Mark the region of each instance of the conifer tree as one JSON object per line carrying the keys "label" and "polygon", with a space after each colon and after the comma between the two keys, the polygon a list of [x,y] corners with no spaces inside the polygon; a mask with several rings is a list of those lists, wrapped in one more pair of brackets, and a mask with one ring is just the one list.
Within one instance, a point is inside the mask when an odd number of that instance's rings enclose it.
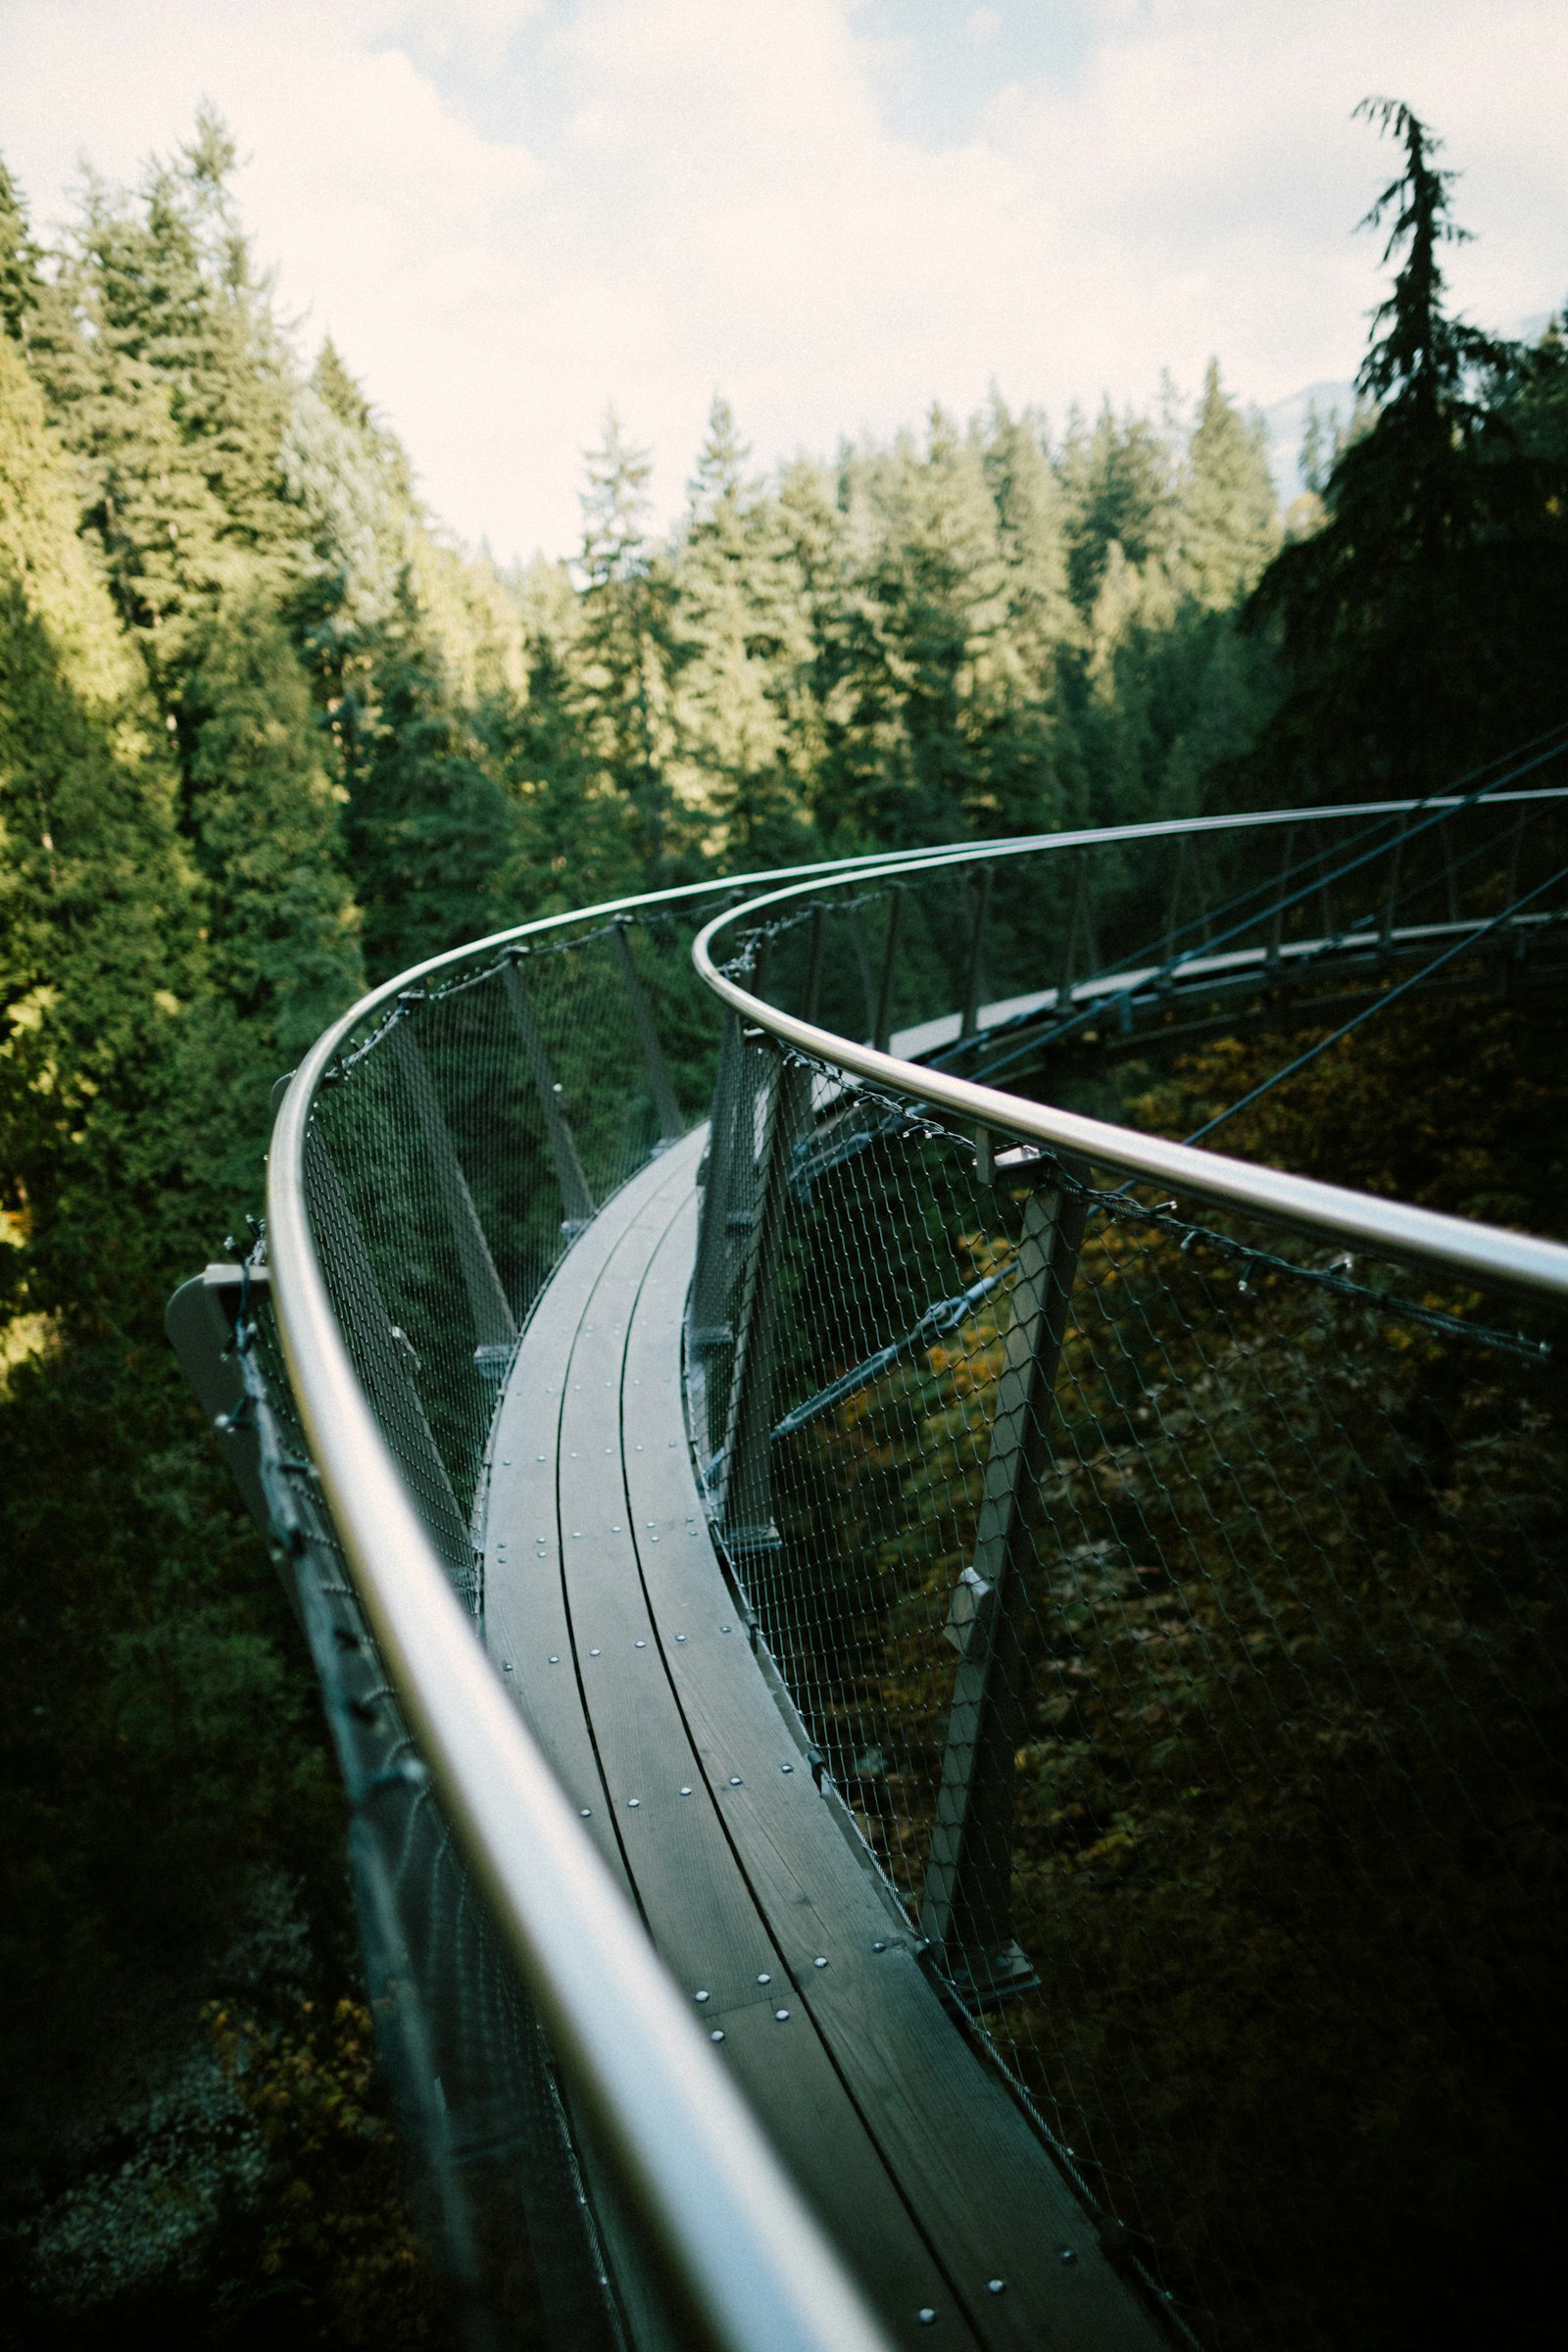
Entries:
{"label": "conifer tree", "polygon": [[1177,573],[1182,590],[1210,612],[1228,611],[1251,589],[1280,543],[1277,501],[1258,422],[1249,426],[1222,391],[1217,361],[1211,360],[1177,488],[1175,521]]}
{"label": "conifer tree", "polygon": [[308,563],[282,459],[294,388],[267,298],[227,195],[235,152],[218,118],[203,109],[192,140],[173,163],[152,166],[136,203],[91,185],[82,234],[66,265],[40,355],[63,427],[86,468],[86,517],[125,625],[140,649],[182,768],[182,821],[210,894],[213,985],[228,1002],[234,1036],[225,1053],[248,1099],[233,1114],[245,1130],[263,1117],[269,1083],[352,992],[361,978],[351,898],[340,858],[330,738],[322,730],[283,618],[287,592]]}
{"label": "conifer tree", "polygon": [[1059,472],[1066,513],[1069,583],[1074,602],[1085,614],[1093,608],[1114,542],[1134,566],[1167,553],[1172,522],[1173,489],[1171,455],[1164,435],[1151,420],[1130,415],[1118,419],[1106,403],[1090,428],[1073,413],[1060,454]]}
{"label": "conifer tree", "polygon": [[358,914],[344,870],[340,804],[348,797],[329,771],[322,735],[313,720],[307,676],[271,602],[260,590],[249,599],[230,597],[208,632],[185,691],[195,854],[208,880],[209,976],[243,1028],[256,1075],[252,1119],[260,1123],[272,1078],[299,1058],[326,1022],[363,989]]}
{"label": "conifer tree", "polygon": [[582,495],[583,539],[579,565],[583,581],[578,699],[590,759],[599,771],[628,795],[636,808],[650,864],[656,868],[664,855],[670,794],[665,771],[671,747],[665,634],[667,579],[655,558],[648,534],[651,454],[628,441],[613,408],[607,413],[603,445],[588,457],[588,487]]}
{"label": "conifer tree", "polygon": [[137,203],[89,181],[81,229],[62,266],[44,335],[32,340],[57,421],[84,469],[89,487],[84,520],[96,536],[122,619],[136,637],[165,706],[176,711],[186,663],[224,592],[251,582],[259,565],[274,588],[281,585],[289,516],[279,494],[279,446],[291,400],[286,362],[245,241],[231,220],[224,179],[234,154],[215,118],[203,114],[193,143],[173,162],[150,166]]}
{"label": "conifer tree", "polygon": [[20,193],[5,164],[0,157],[0,331],[20,341],[25,319],[35,304],[38,292],[37,257],[29,233],[26,212]]}
{"label": "conifer tree", "polygon": [[1520,446],[1507,413],[1507,387],[1521,375],[1524,356],[1447,313],[1440,249],[1467,237],[1450,216],[1452,173],[1436,165],[1440,142],[1404,104],[1373,98],[1356,110],[1402,147],[1402,168],[1374,203],[1362,225],[1387,228],[1383,262],[1396,266],[1392,290],[1378,310],[1356,391],[1377,409],[1373,423],[1342,446],[1324,491],[1327,520],[1317,533],[1284,548],[1262,578],[1250,609],[1251,625],[1278,628],[1292,688],[1263,751],[1277,788],[1314,797],[1431,790],[1472,760],[1491,756],[1561,717],[1568,706],[1568,468]]}
{"label": "conifer tree", "polygon": [[905,435],[886,456],[851,452],[843,469],[849,514],[851,594],[840,620],[837,669],[827,697],[829,776],[825,786],[836,823],[853,825],[858,838],[900,844],[939,840],[980,824],[995,831],[1000,779],[990,756],[1005,710],[1007,682],[1003,651],[1008,589],[997,514],[978,447],[939,409],[932,412],[924,450]]}
{"label": "conifer tree", "polygon": [[979,434],[985,471],[997,511],[1004,556],[1008,568],[1008,599],[1014,629],[1037,647],[1043,665],[1045,650],[1069,641],[1075,632],[1075,618],[1068,588],[1064,505],[1061,489],[1048,454],[1043,423],[1028,414],[1013,416],[999,394],[995,394]]}
{"label": "conifer tree", "polygon": [[592,760],[581,719],[578,679],[579,599],[566,568],[537,561],[518,584],[529,647],[526,691],[498,710],[494,721],[502,768],[515,815],[510,863],[502,884],[506,903],[517,915],[544,913],[631,894],[642,885],[644,845],[634,806],[622,789]]}
{"label": "conifer tree", "polygon": [[1004,829],[1035,830],[1064,819],[1063,666],[1082,634],[1067,584],[1067,552],[1061,492],[1046,449],[1043,423],[1027,414],[1014,417],[998,394],[977,436],[1000,525],[1007,613],[997,656],[1005,673],[994,752],[998,779],[997,811]]}
{"label": "conifer tree", "polygon": [[688,512],[672,557],[669,585],[671,680],[676,748],[670,782],[681,807],[709,819],[709,847],[738,862],[779,862],[800,845],[808,779],[801,768],[803,676],[811,655],[802,591],[774,502],[747,471],[750,452],[741,442],[728,402],[715,397],[689,492]]}
{"label": "conifer tree", "polygon": [[[104,2016],[122,2015],[130,1964],[165,1979],[172,1954],[233,1938],[255,1894],[257,1869],[299,1870],[303,1825],[327,1830],[326,1777],[314,1764],[306,1694],[286,1676],[273,1635],[278,1602],[263,1549],[247,1535],[160,1330],[164,1298],[254,1195],[260,1128],[243,1137],[208,1015],[201,887],[176,826],[177,780],[159,711],[77,525],[76,482],[15,343],[0,336],[0,1205],[8,1247],[0,1248],[0,1481],[6,1506],[0,1599],[11,1634],[9,1702],[0,1714],[7,1798],[8,1868],[26,1900],[0,1931],[0,2060],[8,2107],[36,2096],[45,2050],[68,2049],[96,2077]],[[235,1200],[223,1161],[243,1143],[244,1190]]]}
{"label": "conifer tree", "polygon": [[340,710],[350,874],[364,914],[365,957],[374,977],[499,926],[509,908],[501,896],[504,877],[513,871],[515,820],[491,749],[452,687],[446,662],[411,575],[404,575],[393,617],[374,639],[366,694]]}
{"label": "conifer tree", "polygon": [[30,1244],[0,1266],[41,1311],[56,1315],[98,1295],[105,1215],[160,1219],[158,1189],[169,1177],[167,1112],[139,1126],[136,1100],[174,1091],[185,1016],[198,982],[199,893],[176,832],[175,783],[155,710],[77,533],[72,471],[46,425],[41,399],[14,343],[0,338],[0,886],[5,898],[0,994],[8,1029],[0,1058],[7,1211],[23,1218]]}

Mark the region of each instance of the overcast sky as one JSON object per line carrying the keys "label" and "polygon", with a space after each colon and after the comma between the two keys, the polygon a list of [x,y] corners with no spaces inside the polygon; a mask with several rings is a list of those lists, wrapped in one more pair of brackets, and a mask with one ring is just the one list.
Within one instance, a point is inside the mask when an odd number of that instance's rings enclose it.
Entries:
{"label": "overcast sky", "polygon": [[760,461],[918,421],[933,398],[966,414],[996,381],[1013,405],[1153,401],[1163,368],[1189,392],[1214,353],[1233,391],[1260,405],[1355,369],[1377,285],[1372,240],[1350,233],[1394,156],[1349,112],[1368,91],[1402,96],[1441,130],[1463,176],[1457,210],[1479,239],[1451,262],[1456,296],[1482,323],[1507,327],[1568,296],[1568,179],[1563,172],[1568,9],[1559,0],[0,0],[0,146],[44,229],[65,214],[80,158],[118,179],[183,136],[204,94],[226,117],[245,160],[240,199],[309,354],[329,330],[411,453],[437,516],[503,557],[574,547],[583,457],[612,399],[635,437],[654,446],[660,512],[675,511],[714,389],[729,395]]}

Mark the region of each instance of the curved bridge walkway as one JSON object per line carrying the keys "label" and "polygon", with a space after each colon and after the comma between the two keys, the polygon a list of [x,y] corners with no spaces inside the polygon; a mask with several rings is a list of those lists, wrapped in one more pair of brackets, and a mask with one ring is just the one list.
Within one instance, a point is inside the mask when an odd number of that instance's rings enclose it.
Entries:
{"label": "curved bridge walkway", "polygon": [[[1047,1848],[1074,1788],[1061,1743],[1018,1750],[1018,1724],[1063,1721],[1058,1668],[1122,1707],[1102,1747],[1165,1832],[1163,1758],[1124,1722],[1131,1696],[1236,1709],[1266,1775],[1298,1776],[1342,1724],[1346,1655],[1382,1691],[1387,1627],[1340,1578],[1342,1535],[1426,1579],[1469,1541],[1420,1446],[1385,1414],[1359,1452],[1335,1433],[1372,1392],[1339,1339],[1411,1317],[1523,1384],[1546,1351],[1531,1315],[1568,1305],[1568,1250],[1213,1154],[997,1089],[1021,1062],[1292,1010],[1356,1022],[1415,988],[1554,986],[1568,918],[1558,788],[1503,792],[1568,740],[1459,800],[1245,816],[914,854],[672,892],[531,924],[390,979],[325,1032],[283,1092],[270,1153],[266,1244],[183,1286],[169,1325],[302,1616],[355,1813],[350,1847],[372,1999],[453,2286],[484,2342],[550,2339],[570,2352],[869,2352],[884,2344],[1130,2352],[1219,2335],[1160,2237],[1246,2200],[1261,2148],[1285,2201],[1316,2182],[1333,2227],[1305,2229],[1279,2273],[1334,2321],[1346,2290],[1323,2251],[1357,2231],[1366,2190],[1276,2165],[1274,2109],[1205,2171],[1228,2055],[1171,2065],[1182,1996],[1213,1957],[1179,1906],[1146,1954],[1139,1910],[1078,1915]],[[1466,1838],[1472,1732],[1512,1806],[1536,1801],[1532,1717],[1499,1767],[1491,1672],[1513,1707],[1535,1640],[1528,1543],[1445,1635],[1483,1698],[1388,1697],[1391,1754],[1445,1769],[1420,1888],[1395,1887],[1394,1929]],[[972,1416],[914,1370],[929,1341],[956,1331],[1007,1280],[1005,1310],[976,1324],[993,1375]],[[852,1436],[889,1498],[840,1492],[799,1433],[887,1375]],[[1267,2331],[1270,2289],[1250,2248],[1178,2248]],[[1108,2155],[1095,2115],[1104,2080],[1162,2135],[1145,2218],[1138,2119]],[[683,1134],[668,1067],[717,1049],[712,1126]],[[918,1929],[859,1826],[926,1854]],[[1215,833],[1230,897],[1179,924],[1181,879]],[[755,1597],[830,1758],[819,1755],[729,1562],[759,1562]],[[1094,947],[1093,855],[1114,878],[1119,962]],[[1218,1361],[1232,1389],[1194,1414],[1155,1411],[1172,1381],[1200,1390]],[[1120,1956],[1130,1941],[1157,1997],[1129,2022]],[[1258,1344],[1250,1285],[1258,1270],[1290,1377]],[[926,1777],[901,1795],[859,1714]],[[1033,1549],[1048,1469],[1068,1549]],[[1389,1264],[1437,1272],[1439,1294],[1376,1287]],[[1363,2296],[1389,2261],[1374,2230],[1357,2256]],[[1290,1907],[1279,1918],[1316,1951],[1325,1916]],[[1141,926],[1172,868],[1162,951]],[[1494,1321],[1478,1329],[1443,1301],[1475,1290]],[[1176,1835],[1165,1867],[1179,1895],[1198,1882]],[[1282,1489],[1272,1451],[1283,1427],[1302,1457]],[[1324,1989],[1308,1971],[1290,2031]]]}
{"label": "curved bridge walkway", "polygon": [[559,1777],[765,2129],[897,2340],[946,2347],[1150,2346],[1157,2339],[982,2045],[944,2006],[918,1964],[915,1941],[812,1748],[715,1554],[693,1470],[682,1405],[680,1334],[695,1256],[701,1128],[625,1185],[575,1243],[534,1308],[495,1420],[484,1531],[486,1644]]}

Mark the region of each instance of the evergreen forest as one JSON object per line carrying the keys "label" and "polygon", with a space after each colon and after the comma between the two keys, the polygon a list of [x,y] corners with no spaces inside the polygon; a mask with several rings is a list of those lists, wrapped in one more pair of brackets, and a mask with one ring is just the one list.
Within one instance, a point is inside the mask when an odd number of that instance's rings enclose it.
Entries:
{"label": "evergreen forest", "polygon": [[727,401],[715,398],[674,527],[654,527],[648,454],[612,411],[586,465],[576,558],[505,567],[457,544],[424,507],[409,458],[330,340],[303,356],[235,206],[235,148],[213,113],[129,189],[87,178],[70,230],[49,246],[0,160],[0,1560],[9,1668],[0,1684],[0,2342],[91,2346],[177,2328],[199,2345],[445,2343],[445,2326],[402,2204],[400,2159],[373,2067],[343,1881],[343,1807],[298,1635],[163,1336],[164,1301],[258,1211],[272,1084],[363,987],[431,953],[542,913],[702,877],[856,853],[1190,813],[1425,793],[1568,718],[1568,329],[1511,344],[1453,315],[1441,261],[1461,230],[1436,138],[1401,106],[1377,104],[1394,176],[1368,215],[1371,325],[1352,423],[1312,437],[1306,491],[1282,513],[1262,439],[1213,363],[1195,396],[1051,420],[995,393],[982,413],[760,471]]}

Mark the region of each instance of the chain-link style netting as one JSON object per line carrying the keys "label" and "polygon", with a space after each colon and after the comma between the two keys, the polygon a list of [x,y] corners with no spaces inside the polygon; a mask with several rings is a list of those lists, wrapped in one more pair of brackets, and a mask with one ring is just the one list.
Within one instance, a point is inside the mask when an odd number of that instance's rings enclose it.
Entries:
{"label": "chain-link style netting", "polygon": [[[1210,2346],[1412,2341],[1487,2273],[1479,2238],[1515,2266],[1544,2241],[1562,2076],[1564,1386],[1545,1326],[1505,1301],[1368,1260],[946,1125],[916,1105],[733,1027],[722,1051],[687,1355],[695,1436],[717,1527],[780,1673],[952,1997],[984,2028],[1114,2239]],[[1469,810],[1431,829],[1321,827],[1276,904],[1231,842],[1232,952],[1255,952],[1247,993],[1196,979],[1183,1004],[1146,944],[1114,1038],[1282,1023],[1280,965],[1296,944],[1321,966],[1307,1019],[1349,1018],[1445,955],[1444,983],[1473,994],[1551,976],[1563,903],[1556,805]],[[1032,1076],[1070,1008],[985,1009],[1046,959],[1020,872],[996,868],[978,956],[956,873],[791,903],[740,944],[735,975],[769,1002],[870,1039],[952,997],[956,936],[975,1066],[1034,1024]],[[1124,845],[1096,905],[1130,927],[1153,887]],[[866,983],[892,940],[893,985]]]}
{"label": "chain-link style netting", "polygon": [[[761,1631],[815,1740],[948,1981],[988,2026],[1073,2168],[1213,2343],[1400,2340],[1447,2234],[1496,2207],[1498,2167],[1527,2212],[1548,2171],[1552,2120],[1532,2088],[1560,2046],[1561,1922],[1548,1856],[1563,1826],[1563,1384],[1534,1344],[1467,1328],[1476,1305],[1365,1264],[1328,1271],[1335,1252],[1093,1184],[1045,1158],[977,1175],[973,1144],[865,1090],[827,1104],[828,1076],[749,1049],[784,1175],[757,1183],[772,1309],[737,1278],[734,1337],[763,1394],[728,1415],[731,1451],[711,1465],[715,1504]],[[815,1136],[782,1140],[815,1083]]]}
{"label": "chain-link style netting", "polygon": [[479,1609],[484,1461],[492,1415],[522,1324],[562,1251],[615,1188],[701,1114],[711,1072],[715,1021],[690,968],[694,914],[676,910],[539,936],[405,993],[329,1070],[313,1114],[307,1147],[306,1193],[318,1257],[357,1372],[455,1586]]}

